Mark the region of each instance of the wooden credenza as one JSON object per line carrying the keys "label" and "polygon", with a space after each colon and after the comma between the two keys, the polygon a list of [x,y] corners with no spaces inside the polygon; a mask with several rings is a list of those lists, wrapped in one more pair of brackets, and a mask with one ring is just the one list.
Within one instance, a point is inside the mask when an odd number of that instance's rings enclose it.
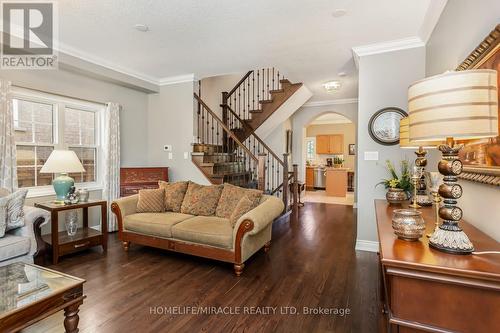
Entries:
{"label": "wooden credenza", "polygon": [[168,181],[168,167],[139,167],[135,168],[120,168],[120,193],[121,197],[129,196],[137,193],[141,189],[145,189],[158,188],[158,180]]}
{"label": "wooden credenza", "polygon": [[[400,333],[415,332],[498,332],[500,316],[500,254],[457,255],[449,254],[432,249],[428,246],[428,239],[425,235],[419,241],[411,242],[400,240],[394,235],[391,223],[393,210],[400,207],[389,206],[385,200],[376,200],[375,205],[380,249],[382,304],[387,322],[387,331]],[[500,251],[500,244],[490,237],[466,222],[462,222],[461,226],[473,243],[477,252],[486,251]],[[434,225],[434,215],[432,206],[420,209],[426,222],[426,233],[432,232]],[[407,204],[402,205],[407,209]]]}

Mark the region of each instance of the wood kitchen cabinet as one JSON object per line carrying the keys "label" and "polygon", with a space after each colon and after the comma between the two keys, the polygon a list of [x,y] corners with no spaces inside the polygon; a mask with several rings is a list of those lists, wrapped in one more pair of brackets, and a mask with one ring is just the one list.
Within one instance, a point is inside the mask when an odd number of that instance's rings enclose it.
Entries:
{"label": "wood kitchen cabinet", "polygon": [[314,187],[314,168],[312,167],[306,167],[306,189],[313,189]]}
{"label": "wood kitchen cabinet", "polygon": [[343,154],[343,148],[344,144],[343,139],[343,134],[335,134],[331,135],[316,135],[316,154]]}

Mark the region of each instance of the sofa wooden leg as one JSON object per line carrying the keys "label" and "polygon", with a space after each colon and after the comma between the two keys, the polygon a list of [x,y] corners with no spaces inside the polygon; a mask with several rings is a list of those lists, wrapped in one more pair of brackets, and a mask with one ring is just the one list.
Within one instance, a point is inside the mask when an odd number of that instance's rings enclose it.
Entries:
{"label": "sofa wooden leg", "polygon": [[267,242],[264,246],[264,252],[267,253],[270,251],[271,243],[271,241]]}
{"label": "sofa wooden leg", "polygon": [[128,251],[130,246],[130,241],[123,241],[122,244],[125,251]]}
{"label": "sofa wooden leg", "polygon": [[243,271],[244,265],[245,267],[244,263],[238,264],[235,263],[234,266],[234,270],[235,274],[237,277],[241,276],[241,275]]}

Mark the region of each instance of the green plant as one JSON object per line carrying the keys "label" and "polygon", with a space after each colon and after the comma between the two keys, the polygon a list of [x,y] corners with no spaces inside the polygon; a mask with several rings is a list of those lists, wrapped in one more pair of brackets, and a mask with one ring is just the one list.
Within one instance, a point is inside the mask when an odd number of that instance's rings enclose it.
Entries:
{"label": "green plant", "polygon": [[408,193],[410,193],[412,189],[411,177],[410,170],[410,166],[408,160],[404,160],[400,162],[400,175],[397,173],[393,164],[390,160],[386,160],[386,167],[389,174],[391,178],[384,179],[376,185],[383,185],[387,189],[392,188],[396,188],[401,189]]}
{"label": "green plant", "polygon": [[344,161],[343,158],[339,157],[335,156],[337,157],[334,157],[333,162],[334,164],[339,165],[343,164]]}

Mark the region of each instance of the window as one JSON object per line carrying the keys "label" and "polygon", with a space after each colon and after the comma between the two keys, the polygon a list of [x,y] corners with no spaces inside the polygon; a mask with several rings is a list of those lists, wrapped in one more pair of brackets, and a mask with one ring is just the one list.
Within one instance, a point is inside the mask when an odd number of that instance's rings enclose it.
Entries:
{"label": "window", "polygon": [[309,160],[314,160],[316,157],[316,142],[315,138],[306,138],[306,159]]}
{"label": "window", "polygon": [[54,176],[50,174],[40,174],[40,170],[50,154],[55,149],[67,149],[75,151],[85,169],[84,173],[70,174],[74,179],[76,183],[99,183],[99,175],[100,138],[99,131],[100,117],[104,106],[96,104],[84,102],[74,99],[60,97],[19,88],[14,91],[12,102],[14,117],[14,122],[17,156],[18,186],[26,188],[49,188]]}

